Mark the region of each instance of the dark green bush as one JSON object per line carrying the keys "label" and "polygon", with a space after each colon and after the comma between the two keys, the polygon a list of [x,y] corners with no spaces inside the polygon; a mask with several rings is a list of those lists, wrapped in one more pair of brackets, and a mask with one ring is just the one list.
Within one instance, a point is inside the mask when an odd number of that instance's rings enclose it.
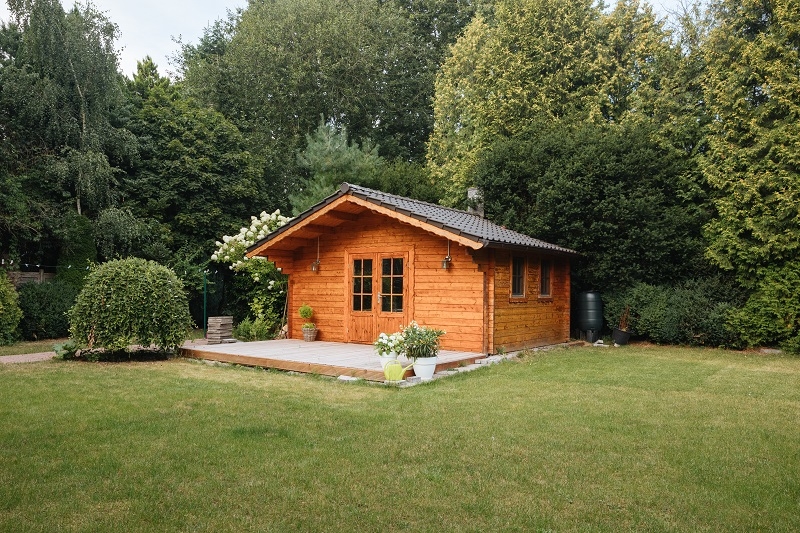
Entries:
{"label": "dark green bush", "polygon": [[19,333],[18,326],[22,317],[22,312],[19,306],[19,300],[17,292],[4,270],[0,274],[0,345],[13,344],[19,337]]}
{"label": "dark green bush", "polygon": [[66,314],[75,302],[78,290],[75,286],[58,279],[52,282],[38,283],[26,283],[19,288],[19,305],[23,312],[23,318],[20,324],[20,328],[23,338],[27,340],[32,340],[56,338],[68,336],[69,330],[69,322]]}
{"label": "dark green bush", "polygon": [[107,262],[94,268],[87,278],[86,282],[69,314],[71,336],[78,342],[91,348],[102,347],[112,351],[122,350],[133,344],[154,345],[162,349],[172,349],[183,343],[192,324],[189,313],[187,297],[182,284],[173,271],[155,262],[135,258]]}
{"label": "dark green bush", "polygon": [[65,230],[61,252],[58,260],[57,279],[72,285],[80,290],[88,273],[87,267],[97,260],[97,250],[95,246],[93,235],[93,223],[86,217],[71,212],[64,220]]}
{"label": "dark green bush", "polygon": [[733,313],[730,322],[732,328],[739,333],[746,344],[750,346],[769,345],[779,345],[786,350],[793,353],[800,353],[800,263],[788,262],[784,265],[765,268],[759,275],[761,282],[742,308]]}
{"label": "dark green bush", "polygon": [[719,278],[689,281],[674,287],[637,283],[627,290],[604,298],[605,319],[611,328],[616,325],[625,306],[630,306],[630,329],[633,335],[659,343],[735,347],[741,343],[737,334],[728,324],[730,315],[741,303],[741,292],[731,284]]}

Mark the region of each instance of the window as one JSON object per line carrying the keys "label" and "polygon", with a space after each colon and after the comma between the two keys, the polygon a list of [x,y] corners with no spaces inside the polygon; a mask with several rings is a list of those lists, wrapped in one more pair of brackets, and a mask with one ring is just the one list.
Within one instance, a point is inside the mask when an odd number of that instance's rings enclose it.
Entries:
{"label": "window", "polygon": [[403,312],[403,277],[404,271],[403,258],[382,258],[381,263],[381,312]]}
{"label": "window", "polygon": [[372,259],[355,259],[353,262],[353,286],[352,290],[353,304],[353,311],[372,311],[372,296],[373,292],[372,281]]}
{"label": "window", "polygon": [[511,283],[511,293],[512,297],[525,297],[525,292],[526,262],[524,257],[513,257],[512,260]]}
{"label": "window", "polygon": [[543,259],[541,262],[540,281],[540,286],[539,293],[540,297],[547,297],[551,296],[551,283],[552,261]]}

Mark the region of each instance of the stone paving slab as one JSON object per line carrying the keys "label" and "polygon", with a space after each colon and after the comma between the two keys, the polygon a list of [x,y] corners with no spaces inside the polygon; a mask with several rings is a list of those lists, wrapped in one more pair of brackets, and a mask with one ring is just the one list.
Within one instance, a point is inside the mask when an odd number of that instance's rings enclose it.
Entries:
{"label": "stone paving slab", "polygon": [[37,362],[49,360],[56,356],[56,352],[43,352],[39,353],[18,355],[0,356],[0,363],[4,364]]}

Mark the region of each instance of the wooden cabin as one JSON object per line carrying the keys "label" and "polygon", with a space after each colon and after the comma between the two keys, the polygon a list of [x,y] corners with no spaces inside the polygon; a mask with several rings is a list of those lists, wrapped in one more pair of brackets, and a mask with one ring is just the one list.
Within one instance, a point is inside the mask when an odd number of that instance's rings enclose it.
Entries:
{"label": "wooden cabin", "polygon": [[506,229],[474,214],[344,183],[341,189],[249,248],[246,255],[267,257],[288,275],[289,337],[302,338],[302,320],[296,312],[304,302],[312,306],[319,340],[353,343],[373,343],[380,332],[392,333],[415,319],[421,325],[444,329],[447,333],[441,338],[442,349],[484,353],[516,350],[568,341],[570,329],[570,260],[577,252]]}

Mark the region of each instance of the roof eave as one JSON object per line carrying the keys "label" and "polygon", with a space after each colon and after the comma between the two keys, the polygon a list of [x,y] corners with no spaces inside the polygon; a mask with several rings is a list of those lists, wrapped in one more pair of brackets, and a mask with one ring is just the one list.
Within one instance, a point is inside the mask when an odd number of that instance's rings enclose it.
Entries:
{"label": "roof eave", "polygon": [[522,252],[529,252],[534,251],[554,255],[570,257],[578,257],[582,255],[578,252],[565,248],[558,247],[552,248],[541,246],[536,246],[517,244],[512,244],[499,241],[483,240],[483,248],[503,249]]}

